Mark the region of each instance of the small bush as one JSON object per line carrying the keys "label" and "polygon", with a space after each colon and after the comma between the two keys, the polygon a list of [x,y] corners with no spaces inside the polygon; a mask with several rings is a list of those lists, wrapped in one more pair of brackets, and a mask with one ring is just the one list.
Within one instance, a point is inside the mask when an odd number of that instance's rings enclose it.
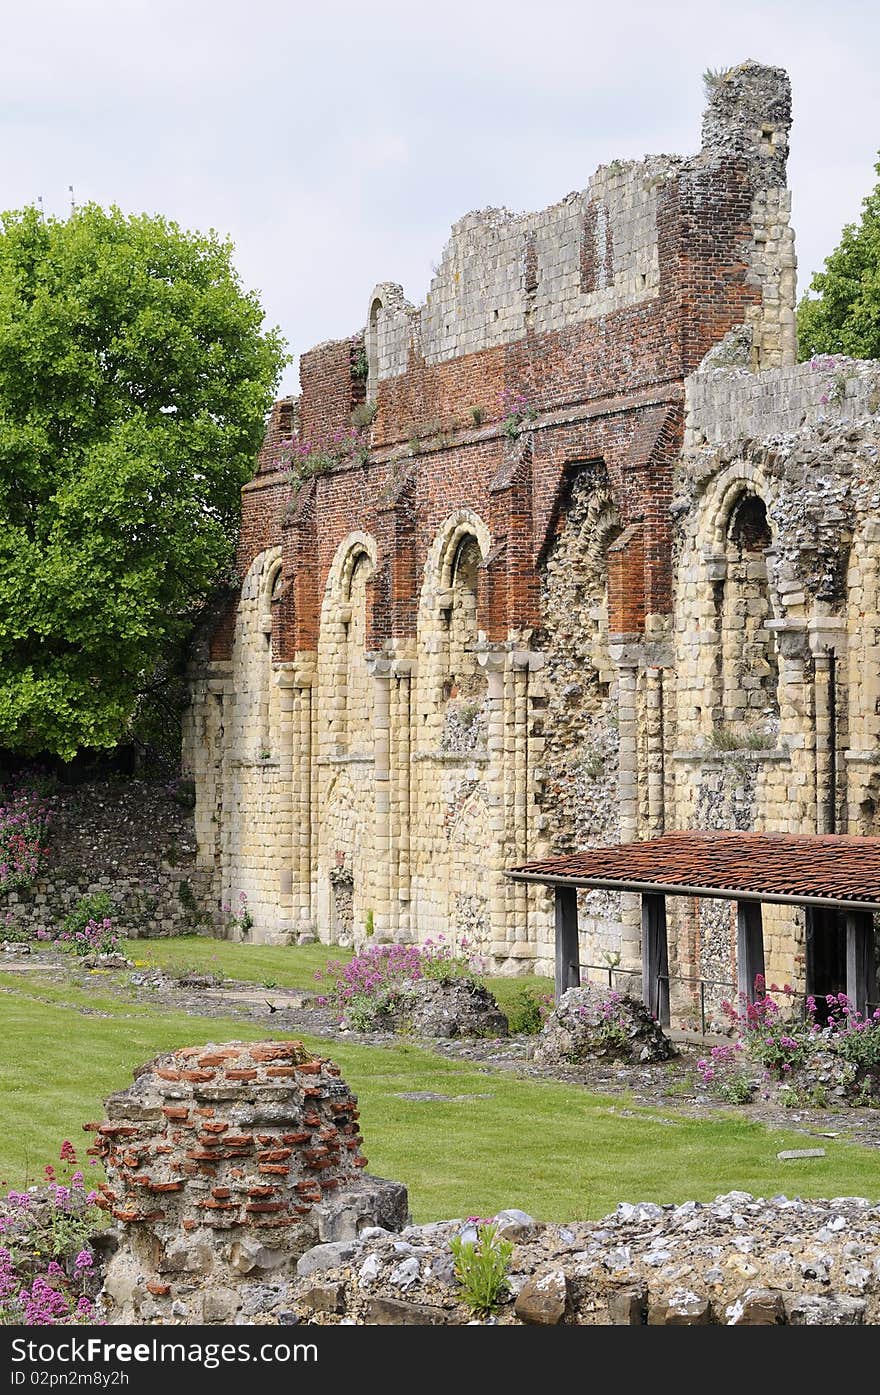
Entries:
{"label": "small bush", "polygon": [[71,951],[79,957],[85,957],[91,955],[109,955],[119,951],[120,938],[111,919],[107,917],[100,921],[91,919],[82,930],[70,935],[62,931],[55,939],[56,946],[62,949]]}
{"label": "small bush", "polygon": [[717,1088],[717,1093],[722,1099],[731,1104],[738,1105],[746,1104],[752,1101],[755,1090],[755,1084],[745,1074],[736,1074],[720,1082]]}
{"label": "small bush", "polygon": [[539,1033],[553,1006],[554,1000],[552,994],[538,994],[530,988],[522,986],[514,993],[511,1005],[507,1010],[509,1029],[511,1034],[535,1035]]}
{"label": "small bush", "polygon": [[387,1028],[409,985],[423,979],[445,982],[470,976],[472,967],[465,940],[450,945],[441,934],[436,941],[428,940],[421,946],[396,944],[368,946],[347,963],[329,961],[324,971],[316,971],[315,979],[326,985],[326,990],[317,1001],[332,1008],[339,1023],[363,1031]]}
{"label": "small bush", "polygon": [[83,932],[91,921],[101,922],[110,917],[113,907],[110,896],[104,891],[80,898],[75,907],[64,920],[62,926],[62,935],[70,939]]}
{"label": "small bush", "polygon": [[477,1242],[463,1240],[460,1235],[450,1239],[450,1248],[453,1254],[455,1275],[462,1289],[462,1297],[476,1316],[485,1316],[497,1310],[507,1293],[507,1280],[510,1260],[513,1250],[512,1243],[499,1237],[496,1224],[484,1221],[476,1223]]}

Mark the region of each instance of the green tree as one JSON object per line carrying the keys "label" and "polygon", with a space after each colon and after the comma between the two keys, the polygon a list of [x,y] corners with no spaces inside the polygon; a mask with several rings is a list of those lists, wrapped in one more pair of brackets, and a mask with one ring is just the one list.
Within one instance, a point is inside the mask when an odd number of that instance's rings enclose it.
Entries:
{"label": "green tree", "polygon": [[262,311],[255,293],[245,293],[231,262],[232,246],[216,236],[187,233],[166,219],[86,205],[65,220],[45,219],[33,207],[0,215],[0,746],[25,754],[51,752],[68,760],[77,750],[110,748],[126,738],[139,699],[181,644],[231,556],[239,512],[239,490],[252,473],[268,405],[286,357],[277,331],[262,331]]}
{"label": "green tree", "polygon": [[[825,270],[814,276],[810,288],[816,297],[803,296],[798,308],[798,330],[801,359],[817,353],[842,353],[853,357],[880,358],[880,182],[874,189],[863,201],[863,213],[860,225],[850,224],[844,228],[839,247],[825,260]],[[880,162],[874,168],[880,177]]]}

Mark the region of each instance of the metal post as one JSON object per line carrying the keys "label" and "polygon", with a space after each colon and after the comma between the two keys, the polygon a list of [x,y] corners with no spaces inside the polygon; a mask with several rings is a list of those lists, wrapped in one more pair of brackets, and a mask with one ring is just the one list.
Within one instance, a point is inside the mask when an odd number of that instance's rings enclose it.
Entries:
{"label": "metal post", "polygon": [[876,972],[874,958],[873,916],[871,912],[851,911],[846,912],[846,994],[849,1001],[860,1013],[866,1014],[869,1002],[874,998],[876,987]]}
{"label": "metal post", "polygon": [[670,1019],[669,1006],[668,951],[665,898],[662,894],[644,893],[641,898],[642,914],[642,939],[643,993],[648,1010],[663,1025],[668,1025]]}
{"label": "metal post", "polygon": [[755,1002],[755,978],[765,974],[765,964],[761,902],[737,901],[737,969],[738,991],[749,1004]]}
{"label": "metal post", "polygon": [[555,993],[557,1002],[568,988],[579,985],[580,978],[578,931],[577,892],[574,886],[556,884],[555,889]]}

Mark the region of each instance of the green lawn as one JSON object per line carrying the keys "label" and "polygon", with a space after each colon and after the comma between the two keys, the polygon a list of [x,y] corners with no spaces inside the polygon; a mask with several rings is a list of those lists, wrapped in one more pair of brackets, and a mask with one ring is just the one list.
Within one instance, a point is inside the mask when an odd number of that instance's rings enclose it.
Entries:
{"label": "green lawn", "polygon": [[[367,1154],[372,1171],[407,1183],[415,1218],[420,1221],[464,1214],[490,1214],[502,1206],[519,1206],[547,1220],[600,1216],[621,1200],[707,1199],[734,1187],[766,1195],[880,1195],[880,1152],[824,1139],[826,1158],[785,1164],[775,1158],[779,1149],[811,1145],[800,1133],[767,1130],[732,1113],[702,1122],[640,1109],[566,1085],[526,1080],[448,1061],[408,1044],[384,1048],[311,1042],[316,1051],[333,1056],[360,1097]],[[8,1187],[38,1178],[46,1161],[54,1161],[63,1137],[82,1144],[81,1123],[100,1117],[102,1097],[130,1082],[132,1069],[160,1051],[191,1043],[271,1035],[265,1028],[229,1020],[211,1020],[129,1006],[101,993],[100,978],[91,992],[41,985],[12,974],[0,974],[0,1010],[3,1020],[0,1110],[6,1125],[0,1137],[0,1180]],[[398,1098],[410,1090],[473,1098],[427,1103]]]}
{"label": "green lawn", "polygon": [[351,952],[323,944],[296,946],[251,945],[199,936],[172,938],[140,939],[127,942],[127,952],[137,965],[150,965],[176,972],[192,969],[214,972],[239,981],[283,987],[318,990],[314,975],[316,970],[324,970],[329,959],[336,959],[346,963],[351,957]]}
{"label": "green lawn", "polygon": [[[131,940],[127,948],[130,956],[138,965],[153,965],[174,972],[191,968],[219,973],[239,981],[282,987],[319,990],[314,974],[325,969],[328,960],[334,959],[346,963],[352,957],[351,952],[322,944],[289,947],[245,944],[203,937]],[[552,979],[534,976],[515,978],[504,976],[487,976],[481,980],[490,987],[503,1011],[507,1009],[516,993],[524,986],[540,994],[552,992]]]}

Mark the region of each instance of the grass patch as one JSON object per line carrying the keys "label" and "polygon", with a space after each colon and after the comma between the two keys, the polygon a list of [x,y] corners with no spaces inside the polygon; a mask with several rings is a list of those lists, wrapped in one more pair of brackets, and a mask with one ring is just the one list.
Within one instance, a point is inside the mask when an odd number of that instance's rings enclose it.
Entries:
{"label": "grass patch", "polygon": [[157,938],[128,941],[126,952],[138,967],[156,967],[175,974],[189,970],[219,973],[228,978],[259,985],[271,980],[274,986],[317,990],[314,972],[323,970],[330,959],[347,962],[352,956],[350,951],[320,943],[302,946],[252,945],[204,937]]}
{"label": "grass patch", "polygon": [[[527,1080],[449,1061],[403,1042],[387,1048],[306,1041],[317,1053],[334,1057],[360,1100],[367,1154],[372,1172],[406,1182],[417,1221],[472,1214],[489,1214],[503,1206],[519,1206],[548,1221],[601,1216],[623,1199],[660,1201],[707,1200],[734,1187],[769,1197],[780,1192],[809,1196],[880,1195],[880,1151],[826,1140],[826,1158],[792,1163],[778,1162],[776,1152],[803,1144],[803,1136],[789,1130],[769,1130],[732,1113],[695,1121],[639,1108],[623,1114],[619,1103],[569,1085]],[[130,1083],[133,1069],[163,1050],[207,1041],[281,1036],[257,1024],[136,1008],[89,992],[23,981],[16,975],[0,975],[4,1046],[0,1084],[0,1107],[7,1126],[0,1136],[0,1182],[17,1187],[38,1176],[65,1136],[82,1144],[81,1123],[101,1116],[103,1096]],[[416,1090],[469,1098],[426,1103],[398,1098]]]}

